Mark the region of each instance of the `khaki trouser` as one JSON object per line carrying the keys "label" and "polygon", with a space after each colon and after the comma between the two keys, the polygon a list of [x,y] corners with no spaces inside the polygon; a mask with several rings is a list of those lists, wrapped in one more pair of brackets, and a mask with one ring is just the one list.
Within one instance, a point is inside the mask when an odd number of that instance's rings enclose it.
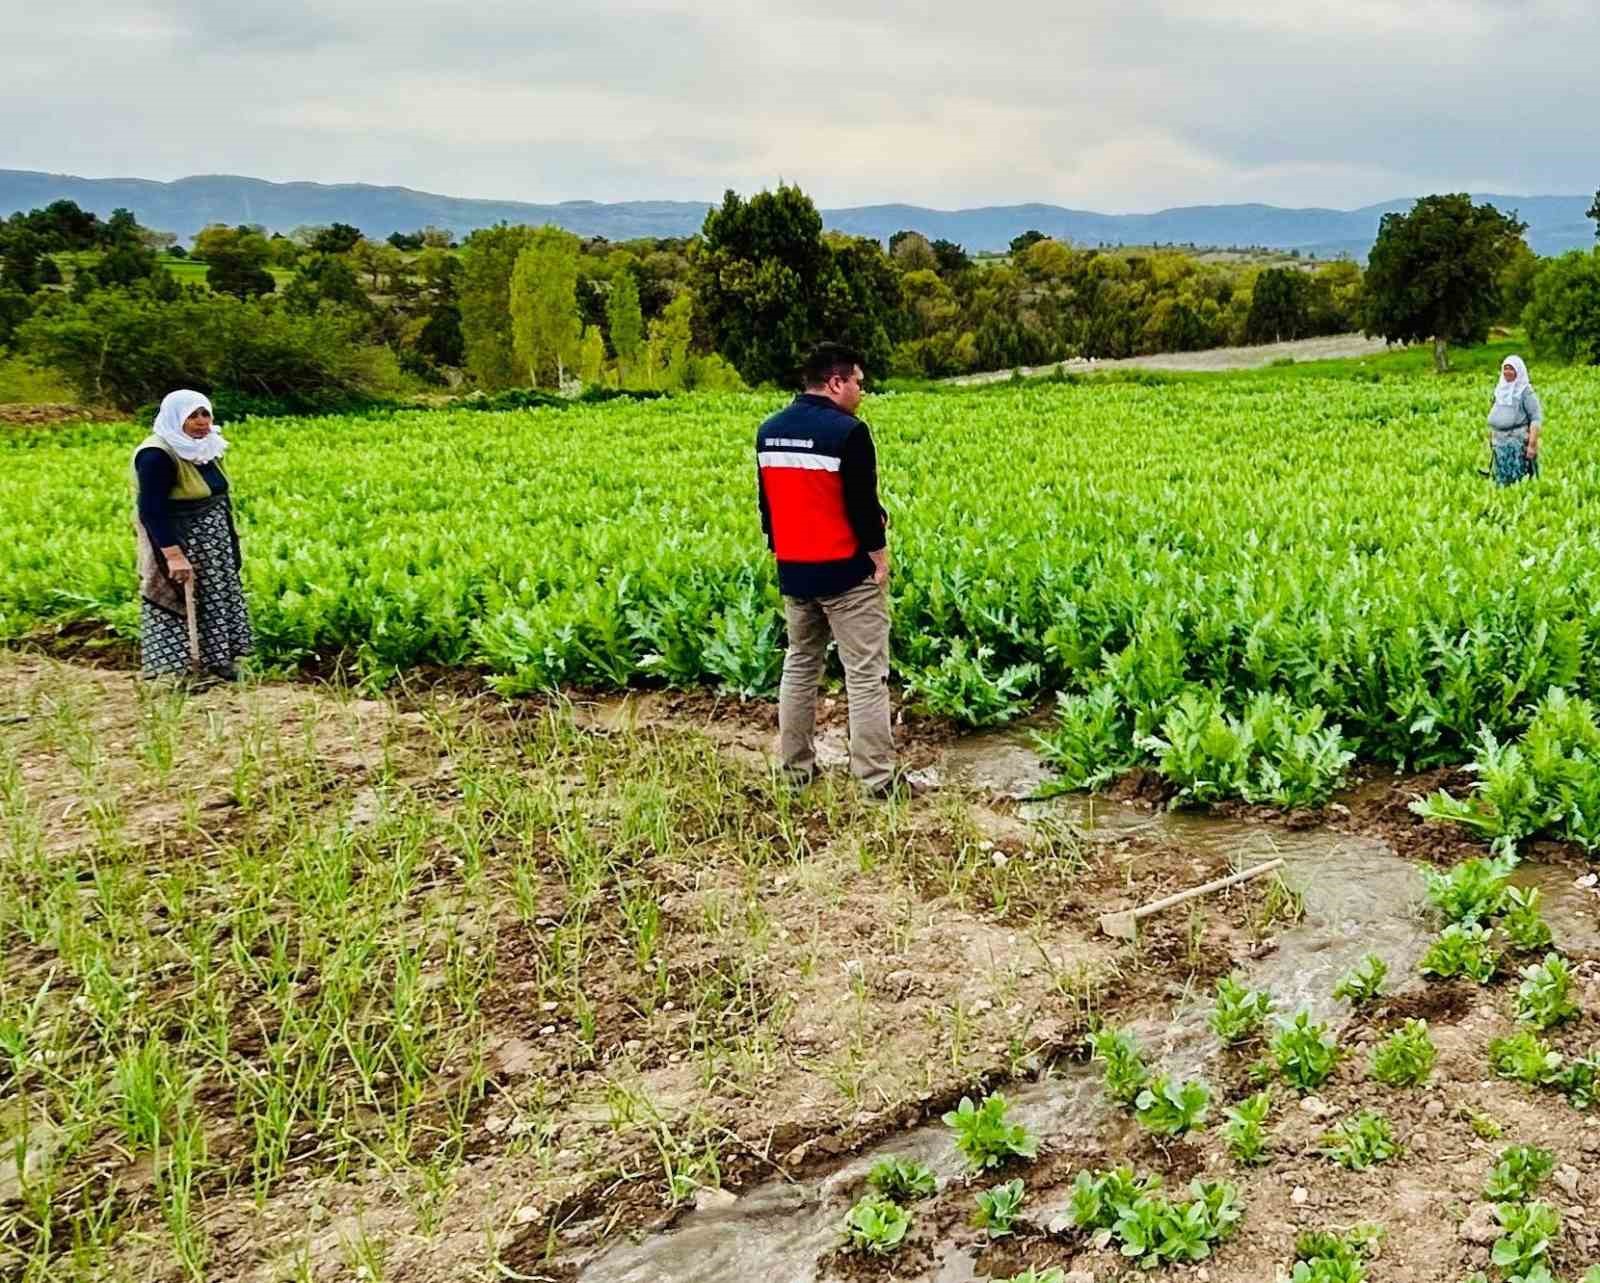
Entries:
{"label": "khaki trouser", "polygon": [[886,589],[870,580],[835,596],[812,598],[784,597],[789,644],[784,659],[779,702],[780,748],[784,767],[794,775],[809,777],[815,770],[814,733],[816,706],[830,634],[837,646],[845,673],[849,726],[850,763],[853,774],[871,790],[886,787],[893,781],[894,757],[888,687],[889,657],[889,614]]}

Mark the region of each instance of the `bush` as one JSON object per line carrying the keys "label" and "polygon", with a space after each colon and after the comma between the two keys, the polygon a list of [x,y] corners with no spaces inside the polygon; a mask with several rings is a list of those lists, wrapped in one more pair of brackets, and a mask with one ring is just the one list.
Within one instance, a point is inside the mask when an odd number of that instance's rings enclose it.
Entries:
{"label": "bush", "polygon": [[1522,315],[1536,352],[1566,361],[1600,365],[1600,249],[1591,252],[1573,251],[1545,262],[1534,282],[1533,297]]}
{"label": "bush", "polygon": [[208,392],[227,390],[244,396],[268,399],[278,408],[302,412],[348,409],[399,389],[399,371],[391,351],[365,342],[358,319],[332,308],[302,315],[265,300],[244,301],[189,289],[166,298],[153,289],[100,289],[82,301],[52,300],[19,329],[18,347],[62,372],[87,399],[128,409],[156,401],[177,386]]}

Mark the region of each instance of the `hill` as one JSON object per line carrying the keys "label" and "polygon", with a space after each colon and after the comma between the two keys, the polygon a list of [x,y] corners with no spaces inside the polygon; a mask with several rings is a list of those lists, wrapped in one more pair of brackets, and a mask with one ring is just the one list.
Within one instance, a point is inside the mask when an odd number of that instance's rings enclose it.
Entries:
{"label": "hill", "polygon": [[[358,184],[278,183],[238,176],[194,176],[167,182],[129,178],[97,179],[0,168],[0,215],[66,198],[104,217],[117,207],[131,208],[142,224],[192,237],[206,223],[258,223],[285,233],[300,225],[346,222],[378,237],[434,224],[460,234],[498,222],[553,223],[582,235],[620,240],[648,236],[688,236],[700,229],[708,204],[694,201],[568,202],[544,204],[451,197],[404,188]],[[1384,213],[1409,207],[1409,198],[1348,210],[1246,204],[1179,207],[1146,214],[1113,215],[1035,203],[945,211],[901,203],[822,210],[827,227],[882,240],[904,228],[959,242],[971,251],[1003,250],[1016,234],[1031,228],[1084,245],[1173,243],[1206,246],[1260,246],[1328,257],[1344,254],[1364,258]],[[1528,243],[1542,255],[1593,245],[1595,230],[1585,214],[1589,197],[1479,194],[1476,198],[1519,213],[1529,225]]]}

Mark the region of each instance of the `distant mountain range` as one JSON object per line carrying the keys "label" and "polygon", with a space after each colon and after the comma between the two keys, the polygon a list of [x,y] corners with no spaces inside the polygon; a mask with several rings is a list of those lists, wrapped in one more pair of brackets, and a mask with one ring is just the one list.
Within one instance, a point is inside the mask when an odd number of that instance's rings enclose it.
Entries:
{"label": "distant mountain range", "polygon": [[[142,224],[190,238],[208,223],[255,223],[286,233],[299,225],[345,222],[377,238],[434,224],[461,235],[500,222],[559,225],[581,235],[621,240],[649,236],[688,236],[700,230],[708,203],[669,201],[526,203],[449,197],[402,188],[357,184],[277,183],[237,176],[194,176],[167,182],[136,179],[93,179],[0,168],[0,216],[67,198],[103,217],[119,206],[131,209]],[[896,231],[909,229],[962,244],[970,251],[1004,250],[1013,237],[1030,228],[1083,245],[1175,243],[1210,247],[1261,246],[1329,257],[1344,254],[1364,259],[1384,213],[1410,208],[1411,198],[1351,210],[1295,209],[1259,204],[1180,207],[1147,214],[1109,215],[1041,203],[944,211],[901,203],[822,210],[826,227],[885,241]],[[1586,216],[1589,197],[1480,194],[1474,198],[1518,213],[1530,226],[1526,237],[1536,253],[1551,254],[1595,244],[1594,226]]]}

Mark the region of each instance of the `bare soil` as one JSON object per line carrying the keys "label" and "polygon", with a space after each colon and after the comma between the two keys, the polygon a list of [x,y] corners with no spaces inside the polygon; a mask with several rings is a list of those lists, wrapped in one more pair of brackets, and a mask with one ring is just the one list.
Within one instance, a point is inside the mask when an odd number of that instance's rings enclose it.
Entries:
{"label": "bare soil", "polygon": [[[1390,349],[1384,340],[1350,334],[1243,347],[1217,348],[1194,352],[1170,353],[1106,360],[1075,359],[1059,363],[1060,368],[1080,372],[1127,368],[1203,372],[1260,368],[1282,360],[1309,361],[1377,355]],[[1006,370],[956,377],[945,381],[955,385],[976,385],[1003,381],[1014,376],[1014,371]],[[1054,372],[1058,365],[1021,368],[1023,376],[1047,375]]]}

